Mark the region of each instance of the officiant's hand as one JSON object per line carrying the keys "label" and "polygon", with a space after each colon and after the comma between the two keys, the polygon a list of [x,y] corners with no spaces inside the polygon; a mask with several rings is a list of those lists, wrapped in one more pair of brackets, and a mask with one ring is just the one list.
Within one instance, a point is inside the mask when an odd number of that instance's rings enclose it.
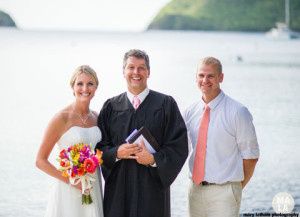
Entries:
{"label": "officiant's hand", "polygon": [[145,146],[144,142],[142,140],[141,142],[141,146],[142,150],[140,152],[136,153],[137,158],[136,161],[140,164],[147,166],[149,165],[153,165],[155,163],[154,156],[149,152]]}
{"label": "officiant's hand", "polygon": [[139,144],[131,144],[125,143],[121,145],[120,145],[117,151],[117,158],[120,159],[137,159],[136,154],[142,150],[138,145]]}

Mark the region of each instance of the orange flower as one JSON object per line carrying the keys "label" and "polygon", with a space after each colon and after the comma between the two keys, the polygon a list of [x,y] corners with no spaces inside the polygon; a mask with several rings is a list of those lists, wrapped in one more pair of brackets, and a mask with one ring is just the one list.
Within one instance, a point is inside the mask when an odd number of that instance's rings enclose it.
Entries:
{"label": "orange flower", "polygon": [[103,162],[102,158],[102,154],[103,152],[98,149],[96,149],[96,155],[95,155],[98,159],[100,166]]}
{"label": "orange flower", "polygon": [[71,172],[71,176],[72,178],[76,177],[76,175],[72,170]]}
{"label": "orange flower", "polygon": [[64,171],[62,171],[62,176],[68,178],[69,176],[69,175],[66,170]]}
{"label": "orange flower", "polygon": [[78,174],[79,176],[83,176],[85,172],[84,170],[85,169],[81,167],[81,168],[78,169]]}

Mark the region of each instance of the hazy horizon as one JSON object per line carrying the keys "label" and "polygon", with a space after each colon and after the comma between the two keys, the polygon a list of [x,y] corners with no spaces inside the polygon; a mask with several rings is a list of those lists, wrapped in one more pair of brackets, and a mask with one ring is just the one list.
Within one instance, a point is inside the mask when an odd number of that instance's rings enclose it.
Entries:
{"label": "hazy horizon", "polygon": [[159,11],[169,0],[129,0],[125,1],[119,0],[92,0],[88,1],[76,0],[55,0],[51,1],[39,0],[29,0],[25,1],[19,0],[0,0],[0,10],[1,10],[10,15],[18,27],[25,30],[71,30],[78,31],[82,30],[87,31],[140,31],[145,30],[151,21]]}

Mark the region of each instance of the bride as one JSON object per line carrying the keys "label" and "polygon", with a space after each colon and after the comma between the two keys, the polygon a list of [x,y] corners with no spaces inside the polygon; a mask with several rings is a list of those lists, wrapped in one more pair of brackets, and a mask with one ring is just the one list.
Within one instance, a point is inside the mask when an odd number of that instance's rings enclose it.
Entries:
{"label": "bride", "polygon": [[102,200],[102,191],[100,171],[97,171],[96,177],[96,181],[92,182],[92,189],[91,194],[93,203],[88,205],[82,205],[81,194],[81,182],[76,185],[71,185],[68,178],[62,176],[61,172],[52,164],[47,160],[55,144],[57,144],[59,149],[67,148],[69,146],[79,143],[92,144],[93,148],[94,148],[101,138],[101,133],[97,126],[97,113],[90,110],[89,106],[90,102],[93,97],[98,86],[98,79],[95,71],[91,67],[84,65],[76,69],[71,79],[70,83],[75,97],[75,101],[57,113],[52,119],[47,127],[36,158],[36,166],[49,175],[57,179],[57,182],[50,196],[45,217],[103,217]]}

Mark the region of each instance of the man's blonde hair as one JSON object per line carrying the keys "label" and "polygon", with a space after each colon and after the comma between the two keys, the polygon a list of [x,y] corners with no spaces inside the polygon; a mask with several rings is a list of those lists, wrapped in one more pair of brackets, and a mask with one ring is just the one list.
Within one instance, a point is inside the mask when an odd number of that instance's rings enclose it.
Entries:
{"label": "man's blonde hair", "polygon": [[214,67],[217,71],[217,72],[222,73],[222,65],[221,63],[217,58],[209,56],[210,57],[206,57],[200,60],[198,65],[197,70],[198,70],[200,66],[205,65],[210,65]]}

